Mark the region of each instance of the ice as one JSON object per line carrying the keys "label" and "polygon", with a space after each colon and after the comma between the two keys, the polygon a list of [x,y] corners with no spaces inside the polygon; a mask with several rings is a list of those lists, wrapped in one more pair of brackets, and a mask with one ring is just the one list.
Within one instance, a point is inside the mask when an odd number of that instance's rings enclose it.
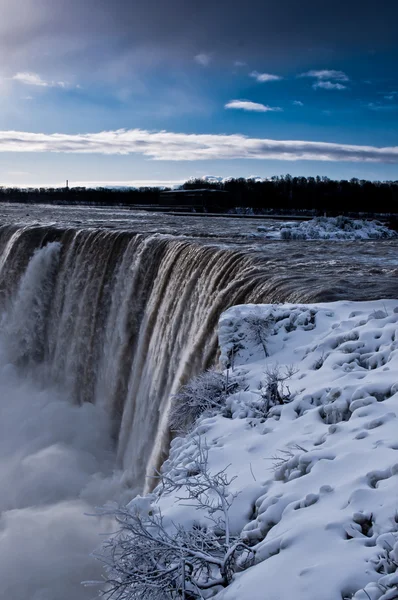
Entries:
{"label": "ice", "polygon": [[354,219],[343,216],[336,217],[317,217],[307,221],[298,222],[296,221],[288,222],[277,228],[258,226],[257,230],[260,234],[265,233],[267,237],[280,238],[286,240],[360,240],[387,238],[396,238],[398,233],[390,229],[380,221],[364,219]]}

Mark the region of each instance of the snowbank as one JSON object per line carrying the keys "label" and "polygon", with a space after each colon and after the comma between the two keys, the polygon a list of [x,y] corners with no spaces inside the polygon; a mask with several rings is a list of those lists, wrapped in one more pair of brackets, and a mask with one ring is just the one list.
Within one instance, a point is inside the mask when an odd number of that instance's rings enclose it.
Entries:
{"label": "snowbank", "polygon": [[352,240],[390,238],[397,237],[398,234],[378,221],[372,221],[353,219],[342,216],[336,217],[318,217],[306,222],[296,223],[287,223],[281,230],[280,235],[282,239],[301,239],[305,240],[310,239]]}
{"label": "snowbank", "polygon": [[[222,315],[220,323],[221,359],[233,377],[244,379],[246,389],[227,398],[231,418],[218,415],[201,420],[197,428],[185,438],[175,439],[166,469],[170,473],[192,459],[194,437],[199,433],[209,448],[209,465],[214,473],[228,466],[228,474],[235,478],[230,485],[230,492],[239,494],[230,508],[233,527],[256,552],[255,565],[236,575],[231,585],[217,595],[218,600],[263,600],[266,592],[267,600],[334,600],[342,598],[367,599],[392,598],[391,586],[396,591],[398,555],[398,305],[394,300],[362,303],[340,302],[332,304],[234,307]],[[258,412],[266,376],[276,365],[282,377],[286,403],[269,407],[267,417]],[[159,500],[169,519],[189,526],[198,517],[192,507],[182,506],[171,496]]]}
{"label": "snowbank", "polygon": [[158,487],[150,497],[133,501],[130,509],[144,503],[147,514],[161,514],[166,531],[177,528],[199,532],[214,525],[211,494],[203,493],[200,507],[195,500],[184,501],[184,481],[190,479],[196,486],[201,477],[198,461],[198,439],[206,452],[206,472],[229,474],[225,497],[232,503],[229,509],[230,538],[239,538],[255,555],[250,562],[235,562],[230,585],[203,590],[195,598],[215,597],[219,600],[346,600],[389,600],[398,596],[398,302],[381,300],[370,302],[342,302],[307,305],[244,305],[231,308],[221,316],[219,332],[222,364],[232,393],[227,394],[223,408],[199,419],[191,432],[172,441],[170,457],[162,469],[169,484]]}

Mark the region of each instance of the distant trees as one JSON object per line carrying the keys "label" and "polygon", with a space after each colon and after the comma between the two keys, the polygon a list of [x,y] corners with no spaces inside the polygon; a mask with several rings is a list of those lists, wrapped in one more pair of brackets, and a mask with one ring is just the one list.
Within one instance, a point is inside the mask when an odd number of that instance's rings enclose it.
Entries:
{"label": "distant trees", "polygon": [[[197,189],[212,189],[228,192],[228,208],[232,209],[237,207],[252,208],[254,212],[273,211],[281,213],[304,210],[319,215],[355,214],[361,213],[376,214],[385,213],[398,214],[398,181],[370,181],[353,178],[349,180],[332,180],[327,177],[294,177],[288,174],[283,176],[275,176],[267,180],[255,179],[233,178],[224,181],[192,179],[182,185],[182,189],[188,190]],[[162,189],[152,187],[132,188],[97,188],[93,189],[83,188],[34,188],[24,189],[0,187],[0,202],[12,202],[70,204],[117,205],[129,206],[158,204]],[[216,203],[212,209],[211,200],[207,205],[207,211],[217,210]]]}
{"label": "distant trees", "polygon": [[59,205],[66,204],[79,205],[79,204],[108,206],[120,205],[124,206],[158,204],[159,200],[160,189],[156,187],[128,188],[86,188],[82,187],[68,188],[20,188],[0,187],[0,202],[13,202],[35,204],[41,203]]}
{"label": "distant trees", "polygon": [[250,207],[258,211],[273,209],[277,211],[309,210],[319,214],[326,213],[332,215],[350,212],[355,213],[386,213],[393,214],[398,212],[398,181],[370,181],[353,178],[349,180],[332,180],[327,177],[293,177],[289,174],[282,176],[275,176],[267,180],[237,178],[219,182],[196,180],[191,180],[183,185],[183,189],[193,189],[197,187],[222,190],[229,192],[235,206]]}

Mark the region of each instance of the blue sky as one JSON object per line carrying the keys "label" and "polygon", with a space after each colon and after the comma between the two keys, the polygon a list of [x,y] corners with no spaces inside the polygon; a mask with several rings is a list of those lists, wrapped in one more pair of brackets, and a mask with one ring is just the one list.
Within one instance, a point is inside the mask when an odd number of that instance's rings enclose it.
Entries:
{"label": "blue sky", "polygon": [[302,0],[299,12],[296,0],[248,0],[243,8],[237,1],[199,4],[186,0],[134,2],[119,0],[86,0],[83,7],[78,1],[42,0],[0,0],[4,20],[0,25],[0,52],[8,57],[0,69],[0,182],[4,185],[61,185],[67,177],[73,184],[171,183],[202,176],[269,176],[288,172],[294,175],[325,175],[336,178],[398,179],[398,8],[394,0],[384,0],[382,13],[378,3],[365,0],[336,1],[328,10],[311,0]]}

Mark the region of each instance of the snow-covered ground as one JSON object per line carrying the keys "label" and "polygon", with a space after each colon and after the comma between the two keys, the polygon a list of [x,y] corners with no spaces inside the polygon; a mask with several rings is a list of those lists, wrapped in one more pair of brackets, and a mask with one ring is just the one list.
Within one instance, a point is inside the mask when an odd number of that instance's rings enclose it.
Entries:
{"label": "snow-covered ground", "polygon": [[300,222],[287,222],[277,228],[273,227],[258,226],[257,231],[261,233],[268,233],[267,237],[280,238],[286,240],[292,239],[301,240],[323,239],[328,240],[358,240],[396,238],[398,234],[379,221],[354,219],[342,216],[336,217],[317,217],[308,221]]}
{"label": "snow-covered ground", "polygon": [[[220,600],[334,600],[353,598],[357,600],[389,600],[398,596],[398,301],[381,300],[370,302],[341,302],[311,305],[244,305],[231,308],[221,316],[220,325],[221,362],[228,371],[228,383],[239,382],[240,390],[230,394],[218,412],[202,416],[188,434],[173,440],[170,457],[164,466],[164,473],[172,480],[190,472],[198,454],[198,441],[207,448],[208,469],[213,474],[225,469],[231,481],[227,493],[236,494],[229,511],[231,531],[256,552],[252,565],[234,575],[227,588],[203,592],[203,597],[215,596]],[[163,512],[165,523],[189,528],[196,522],[212,527],[202,510],[195,510],[194,503],[178,500],[183,494],[180,486],[176,491],[162,494],[159,487],[147,500]]]}

